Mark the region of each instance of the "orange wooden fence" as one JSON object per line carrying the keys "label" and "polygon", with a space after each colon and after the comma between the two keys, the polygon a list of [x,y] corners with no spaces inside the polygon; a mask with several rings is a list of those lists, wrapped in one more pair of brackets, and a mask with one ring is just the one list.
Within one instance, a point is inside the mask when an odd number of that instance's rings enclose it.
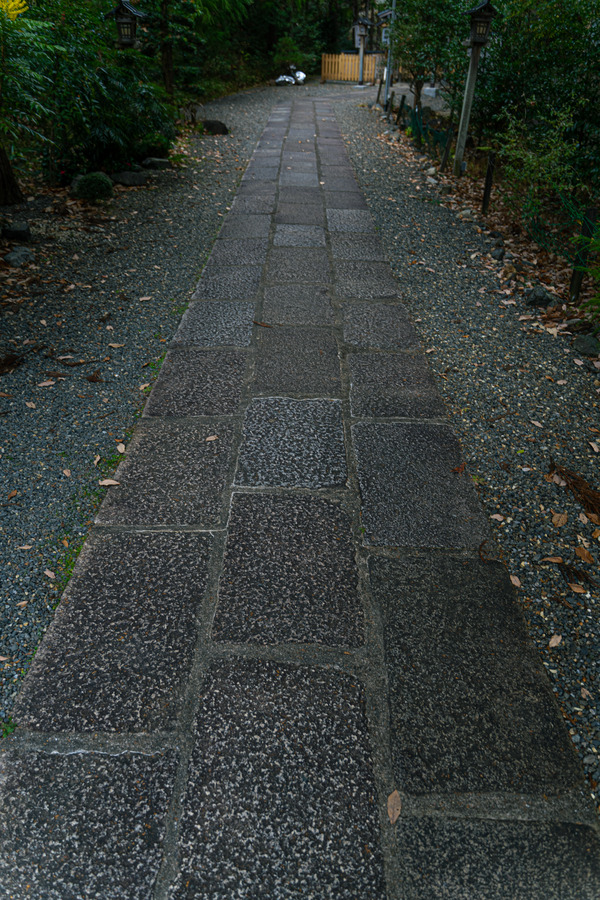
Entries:
{"label": "orange wooden fence", "polygon": [[[330,81],[340,81],[359,82],[359,54],[322,54],[321,82]],[[375,82],[379,70],[383,63],[381,54],[365,54],[364,58],[363,79],[365,83]]]}

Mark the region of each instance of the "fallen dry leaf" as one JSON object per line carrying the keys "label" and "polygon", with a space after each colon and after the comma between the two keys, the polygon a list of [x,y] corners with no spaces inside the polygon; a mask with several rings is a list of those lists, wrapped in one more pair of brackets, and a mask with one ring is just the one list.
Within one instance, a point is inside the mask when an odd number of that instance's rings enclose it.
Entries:
{"label": "fallen dry leaf", "polygon": [[499,514],[492,514],[490,519],[501,522],[504,521],[505,517],[503,515]]}
{"label": "fallen dry leaf", "polygon": [[586,592],[586,589],[582,586],[578,584],[573,583],[569,583],[569,586],[573,592],[580,594]]}
{"label": "fallen dry leaf", "polygon": [[35,403],[34,403],[30,401],[26,401],[26,405],[28,408],[35,409],[36,407]]}
{"label": "fallen dry leaf", "polygon": [[71,471],[68,469],[64,469],[63,472],[63,474],[67,477],[71,477]]}
{"label": "fallen dry leaf", "polygon": [[149,387],[150,387],[150,383],[145,383],[141,385],[140,384],[139,390],[142,391],[143,391]]}
{"label": "fallen dry leaf", "polygon": [[16,547],[19,550],[27,550],[32,549],[32,546],[34,545],[24,545]]}
{"label": "fallen dry leaf", "polygon": [[122,454],[124,454],[126,449],[124,444],[121,442],[117,444],[117,451]]}
{"label": "fallen dry leaf", "polygon": [[510,578],[511,582],[514,586],[518,588],[521,587],[521,583],[519,578],[515,575],[511,575]]}
{"label": "fallen dry leaf", "polygon": [[211,435],[204,440],[207,442],[211,442],[217,440],[218,440],[218,435]]}
{"label": "fallen dry leaf", "polygon": [[121,348],[125,346],[124,344],[116,343],[109,343],[108,346],[114,349]]}
{"label": "fallen dry leaf", "polygon": [[16,604],[17,607],[22,608],[26,606],[28,602],[29,601],[21,601]]}
{"label": "fallen dry leaf", "polygon": [[39,387],[48,387],[56,385],[54,380],[47,380],[42,382],[37,385]]}
{"label": "fallen dry leaf", "polygon": [[142,301],[147,301],[151,299],[151,296],[147,295],[149,296],[144,296],[139,298],[141,302]]}
{"label": "fallen dry leaf", "polygon": [[64,546],[67,548],[69,547],[69,544],[67,540],[66,539],[62,539],[61,542],[63,545]]}
{"label": "fallen dry leaf", "polygon": [[578,517],[579,519],[584,525],[588,524],[589,520],[585,514],[581,513],[580,513]]}
{"label": "fallen dry leaf", "polygon": [[9,393],[1,391],[0,392],[0,397],[7,398],[12,398],[13,395]]}
{"label": "fallen dry leaf", "polygon": [[592,694],[585,687],[581,687],[581,697],[584,699],[590,699],[592,698]]}
{"label": "fallen dry leaf", "polygon": [[45,571],[44,569],[44,574],[48,577],[53,580],[56,576],[55,573],[48,569],[46,569]]}
{"label": "fallen dry leaf", "polygon": [[558,646],[561,642],[562,640],[562,636],[557,634],[554,634],[551,638],[549,642],[549,648],[553,648]]}
{"label": "fallen dry leaf", "polygon": [[575,552],[578,557],[584,561],[588,563],[593,564],[594,560],[590,552],[586,549],[582,547],[578,547]]}
{"label": "fallen dry leaf", "polygon": [[552,523],[557,527],[562,527],[567,523],[568,519],[568,515],[565,513],[554,513],[552,517]]}
{"label": "fallen dry leaf", "polygon": [[530,420],[532,424],[539,428],[543,428],[543,424],[536,420]]}
{"label": "fallen dry leaf", "polygon": [[402,804],[400,796],[397,790],[395,790],[388,796],[387,809],[391,825],[394,825],[401,813],[402,808]]}
{"label": "fallen dry leaf", "polygon": [[600,444],[597,442],[593,441],[589,441],[590,446],[591,446],[595,453],[600,453]]}
{"label": "fallen dry leaf", "polygon": [[119,482],[113,479],[107,478],[106,479],[102,479],[98,482],[100,486],[115,486],[120,484]]}
{"label": "fallen dry leaf", "polygon": [[10,500],[16,496],[17,496],[17,490],[15,489],[11,491],[10,491],[7,496],[7,499]]}
{"label": "fallen dry leaf", "polygon": [[0,657],[0,662],[7,661],[8,661],[9,657],[1,656]]}
{"label": "fallen dry leaf", "polygon": [[86,377],[86,380],[91,383],[97,383],[104,382],[100,374],[100,370],[96,370],[96,371]]}
{"label": "fallen dry leaf", "polygon": [[583,366],[584,364],[584,362],[582,360],[578,359],[574,359],[574,364],[578,366]]}

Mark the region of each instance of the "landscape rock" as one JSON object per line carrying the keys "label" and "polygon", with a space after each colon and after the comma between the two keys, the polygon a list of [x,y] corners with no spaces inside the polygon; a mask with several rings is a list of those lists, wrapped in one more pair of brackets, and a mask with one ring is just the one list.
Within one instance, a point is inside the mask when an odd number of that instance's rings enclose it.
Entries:
{"label": "landscape rock", "polygon": [[27,222],[20,221],[16,221],[3,226],[1,234],[2,238],[9,240],[16,240],[25,242],[29,242],[31,239],[31,233],[30,228]]}
{"label": "landscape rock", "polygon": [[4,259],[11,267],[19,267],[27,263],[35,262],[35,255],[28,247],[15,247],[12,251],[5,256]]}
{"label": "landscape rock", "polygon": [[528,306],[545,308],[557,302],[556,296],[550,293],[543,285],[539,284],[533,287],[526,295],[526,302]]}
{"label": "landscape rock", "polygon": [[143,186],[147,184],[149,176],[145,172],[123,171],[112,174],[111,177],[113,183],[129,187]]}
{"label": "landscape rock", "polygon": [[205,119],[200,122],[205,133],[213,135],[225,135],[229,134],[229,130],[225,124],[218,120]]}
{"label": "landscape rock", "polygon": [[600,342],[591,334],[582,334],[584,335],[579,335],[573,340],[572,345],[573,350],[585,356],[591,357],[600,355]]}
{"label": "landscape rock", "polygon": [[172,162],[168,159],[159,158],[153,157],[148,157],[142,161],[141,165],[146,169],[161,170],[167,169],[172,167]]}
{"label": "landscape rock", "polygon": [[491,251],[491,256],[494,260],[498,261],[502,261],[504,259],[505,253],[504,249],[501,247],[497,247]]}

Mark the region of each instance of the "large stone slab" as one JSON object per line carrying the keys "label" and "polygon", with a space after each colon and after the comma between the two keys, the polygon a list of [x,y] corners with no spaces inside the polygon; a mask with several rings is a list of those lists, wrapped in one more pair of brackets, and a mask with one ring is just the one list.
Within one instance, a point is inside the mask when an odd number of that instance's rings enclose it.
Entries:
{"label": "large stone slab", "polygon": [[275,247],[325,247],[326,243],[325,236],[325,230],[322,226],[299,225],[284,225],[276,225],[276,228],[273,242]]}
{"label": "large stone slab", "polygon": [[296,400],[285,398],[254,399],[247,409],[244,422],[243,438],[235,484],[251,486],[305,487],[320,488],[346,485],[347,475],[341,402],[328,400]]}
{"label": "large stone slab", "polygon": [[266,260],[268,244],[267,238],[245,238],[233,239],[220,239],[215,242],[210,258],[210,264],[222,266],[255,265],[262,265]]}
{"label": "large stone slab", "polygon": [[274,327],[260,330],[254,382],[253,387],[254,393],[272,395],[280,394],[313,395],[339,397],[341,392],[339,360],[336,342],[331,330],[323,328],[309,328]]}
{"label": "large stone slab", "polygon": [[362,505],[362,519],[366,543],[382,546],[403,547],[417,547],[478,548],[484,540],[491,540],[491,533],[469,475],[453,470],[459,468],[462,462],[459,443],[449,427],[423,423],[361,424],[352,429],[357,462]]}
{"label": "large stone slab", "polygon": [[16,723],[45,732],[64,731],[143,732],[171,729],[175,724],[191,666],[196,638],[196,616],[206,588],[211,537],[205,534],[143,534],[95,535],[88,540],[50,628],[44,638],[19,695],[14,715]]}
{"label": "large stone slab", "polygon": [[219,602],[213,626],[213,639],[217,641],[260,644],[295,643],[315,643],[329,646],[352,647],[363,644],[363,616],[358,593],[351,525],[348,515],[334,502],[314,498],[251,494],[234,494],[223,570],[219,590]]}
{"label": "large stone slab", "polygon": [[270,251],[266,274],[267,283],[298,282],[302,283],[319,282],[328,282],[330,278],[330,266],[327,251],[323,248],[306,248],[305,247],[276,247]]}
{"label": "large stone slab", "polygon": [[289,283],[284,286],[273,286],[265,288],[262,315],[266,322],[272,324],[305,325],[325,325],[334,324],[335,314],[330,302],[331,296],[330,287],[326,284],[315,284],[305,285]]}
{"label": "large stone slab", "polygon": [[338,209],[339,210],[367,210],[368,208],[364,196],[357,186],[353,189],[344,191],[342,190],[329,190],[325,184],[324,189],[325,205],[328,210]]}
{"label": "large stone slab", "polygon": [[394,775],[400,788],[412,794],[472,792],[482,794],[500,792],[546,795],[560,793],[580,783],[583,777],[545,673],[529,642],[507,573],[502,564],[429,553],[397,560],[371,558],[370,569],[374,596],[383,613],[386,664],[390,688],[391,738]]}
{"label": "large stone slab", "polygon": [[343,260],[334,262],[336,289],[339,298],[349,297],[359,299],[386,298],[399,297],[399,286],[394,278],[387,262]]}
{"label": "large stone slab", "polygon": [[327,211],[327,221],[330,232],[353,233],[371,233],[375,231],[373,220],[369,211],[364,209],[337,209],[329,208]]}
{"label": "large stone slab", "polygon": [[331,247],[334,260],[361,260],[386,262],[386,257],[380,239],[377,235],[357,234],[342,234],[336,233],[331,235]]}
{"label": "large stone slab", "polygon": [[320,205],[312,205],[308,204],[283,202],[278,205],[278,211],[273,218],[275,223],[280,224],[305,225],[316,225],[323,226],[325,221],[324,208]]}
{"label": "large stone slab", "polygon": [[0,846],[0,890],[2,897],[23,900],[28,897],[49,900],[84,898],[90,900],[147,900],[152,894],[161,862],[165,832],[165,823],[174,782],[177,759],[173,752],[164,755],[72,753],[65,756],[53,753],[34,752],[18,754],[7,752],[0,759]]}
{"label": "large stone slab", "polygon": [[356,417],[387,417],[428,418],[443,417],[445,413],[444,405],[435,385],[435,381],[423,356],[415,356],[401,353],[391,354],[370,352],[366,353],[353,353],[348,356],[351,386],[350,393],[352,415]]}
{"label": "large stone slab", "polygon": [[175,344],[190,344],[203,347],[220,346],[234,346],[241,347],[248,346],[251,340],[255,307],[253,303],[230,301],[212,301],[192,302],[183,316],[173,340]]}
{"label": "large stone slab", "polygon": [[262,272],[262,266],[254,265],[223,266],[210,264],[206,266],[196,289],[191,299],[253,299],[258,289]]}
{"label": "large stone slab", "polygon": [[288,171],[283,169],[279,181],[282,187],[319,187],[319,180],[316,172],[312,172]]}
{"label": "large stone slab", "polygon": [[231,210],[234,215],[242,214],[251,215],[256,215],[273,214],[275,207],[275,199],[270,196],[265,198],[258,196],[247,197],[239,194],[235,199],[232,204]]}
{"label": "large stone slab", "polygon": [[302,897],[335,898],[339,900],[380,900],[385,895],[373,778],[361,687],[342,674],[254,661],[222,662],[212,665],[202,695],[181,826],[181,878],[169,900],[225,900],[263,897],[292,900]]}
{"label": "large stone slab", "polygon": [[[102,524],[139,525],[192,525],[209,528],[218,526],[222,521],[222,492],[225,488],[229,469],[232,438],[232,426],[230,422],[218,421],[213,424],[182,425],[155,421],[150,426],[138,427],[128,448],[127,457],[114,474],[119,486],[110,487],[96,520]],[[217,440],[206,441],[216,434]]]}
{"label": "large stone slab", "polygon": [[240,213],[234,214],[230,213],[227,218],[219,234],[220,239],[241,239],[265,237],[269,235],[271,220],[271,216],[267,214],[244,214]]}
{"label": "large stone slab", "polygon": [[402,884],[404,900],[430,900],[435,897],[455,900],[579,900],[596,900],[600,895],[600,849],[598,839],[592,829],[568,823],[539,823],[535,822],[448,820],[441,818],[400,818],[396,826],[397,860]]}
{"label": "large stone slab", "polygon": [[144,416],[171,416],[186,417],[224,415],[236,412],[241,396],[246,365],[246,353],[242,350],[231,349],[191,350],[171,350],[167,355],[144,411]]}
{"label": "large stone slab", "polygon": [[403,306],[399,304],[367,303],[345,303],[342,308],[344,325],[343,330],[344,341],[348,344],[357,347],[384,350],[399,350],[410,349],[419,345],[418,337]]}

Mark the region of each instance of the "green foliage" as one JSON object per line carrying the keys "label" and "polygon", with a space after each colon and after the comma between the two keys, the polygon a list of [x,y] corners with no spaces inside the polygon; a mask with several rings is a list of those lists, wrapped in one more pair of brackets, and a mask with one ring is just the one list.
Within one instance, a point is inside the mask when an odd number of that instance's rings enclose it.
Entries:
{"label": "green foliage", "polygon": [[94,172],[78,177],[73,187],[72,192],[73,196],[79,199],[91,201],[96,201],[111,198],[113,194],[112,181],[107,175],[101,172]]}
{"label": "green foliage", "polygon": [[10,716],[9,718],[1,723],[2,727],[2,738],[6,738],[16,730],[16,726],[13,722]]}
{"label": "green foliage", "polygon": [[286,73],[289,67],[292,66],[302,69],[304,65],[304,55],[293,39],[288,35],[280,38],[277,43],[273,55],[273,65],[275,70],[279,73]]}

